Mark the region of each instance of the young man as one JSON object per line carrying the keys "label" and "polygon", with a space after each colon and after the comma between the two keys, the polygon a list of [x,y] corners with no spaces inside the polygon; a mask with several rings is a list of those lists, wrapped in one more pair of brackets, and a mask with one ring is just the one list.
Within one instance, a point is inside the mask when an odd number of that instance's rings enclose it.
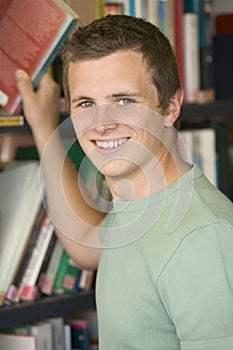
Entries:
{"label": "young man", "polygon": [[155,26],[141,19],[118,15],[104,17],[83,28],[78,29],[64,48],[62,54],[64,66],[64,88],[73,124],[79,141],[85,152],[105,177],[113,198],[113,206],[109,213],[105,213],[91,204],[84,191],[82,184],[78,185],[76,169],[64,152],[57,131],[59,88],[48,75],[44,76],[37,91],[33,92],[29,77],[21,70],[16,72],[17,84],[23,100],[25,114],[32,130],[39,153],[46,185],[50,214],[56,226],[58,235],[69,253],[81,267],[98,268],[96,292],[99,329],[100,350],[139,349],[173,350],[181,349],[230,350],[233,346],[233,253],[233,207],[231,202],[209,183],[197,166],[185,163],[180,157],[177,148],[177,135],[173,126],[177,126],[183,95],[179,82],[174,54],[169,42]]}

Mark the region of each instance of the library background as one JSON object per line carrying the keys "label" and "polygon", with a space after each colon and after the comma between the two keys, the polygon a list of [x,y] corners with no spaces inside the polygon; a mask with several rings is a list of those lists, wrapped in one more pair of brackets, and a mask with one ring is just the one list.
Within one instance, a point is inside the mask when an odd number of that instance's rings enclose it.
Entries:
{"label": "library background", "polygon": [[[47,349],[98,349],[98,328],[96,318],[94,289],[96,272],[78,269],[73,263],[56,238],[52,225],[46,216],[35,178],[38,171],[38,157],[29,128],[23,118],[8,116],[1,109],[0,114],[0,162],[1,166],[0,179],[1,213],[0,251],[1,272],[6,271],[5,282],[0,280],[0,340],[7,332],[9,340],[4,339],[5,349],[22,349],[18,343],[27,344],[27,349],[34,349],[35,340],[39,350],[45,338],[48,345]],[[181,114],[181,128],[180,132],[193,159],[203,170],[211,181],[233,201],[233,71],[232,67],[233,57],[233,1],[223,0],[123,0],[119,1],[87,0],[68,0],[66,1],[78,14],[83,24],[108,13],[124,13],[144,17],[158,25],[163,32],[168,36],[173,44],[177,60],[181,82],[184,87],[185,99]],[[19,258],[20,246],[14,246],[14,250],[10,252],[10,247],[4,245],[4,227],[10,232],[15,232],[29,241],[22,258]],[[69,148],[70,156],[79,167],[83,154],[76,141],[73,145],[73,133],[69,128],[65,128],[63,137]],[[61,64],[57,56],[51,65],[50,70],[56,80],[61,84]],[[61,122],[69,115],[65,111],[63,97],[61,92]],[[14,256],[18,256],[18,265],[13,267]],[[3,263],[7,251],[8,258],[7,268]],[[7,218],[2,217],[4,210],[8,211]],[[6,220],[11,221],[10,225],[6,224]]]}

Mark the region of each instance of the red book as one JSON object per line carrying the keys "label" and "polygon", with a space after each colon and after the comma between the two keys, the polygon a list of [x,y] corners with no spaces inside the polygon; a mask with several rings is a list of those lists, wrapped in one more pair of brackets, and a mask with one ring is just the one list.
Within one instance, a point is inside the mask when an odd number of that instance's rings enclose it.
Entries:
{"label": "red book", "polygon": [[183,34],[183,17],[184,11],[183,0],[174,0],[173,4],[174,8],[174,46],[176,58],[178,69],[180,81],[181,86],[184,87],[184,46],[183,39],[184,41]]}
{"label": "red book", "polygon": [[15,82],[14,73],[17,68],[23,68],[29,73],[32,78],[33,83],[36,87],[42,75],[52,63],[57,55],[60,48],[78,21],[78,15],[65,3],[61,0],[25,0],[21,1],[15,0],[0,0],[0,60],[1,64],[0,69],[0,104],[8,114],[16,114],[20,112],[21,108],[20,104],[21,102]]}

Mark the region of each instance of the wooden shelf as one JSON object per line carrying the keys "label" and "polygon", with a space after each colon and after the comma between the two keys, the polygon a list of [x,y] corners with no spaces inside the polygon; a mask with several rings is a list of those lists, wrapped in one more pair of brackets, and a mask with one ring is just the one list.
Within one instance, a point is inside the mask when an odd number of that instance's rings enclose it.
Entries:
{"label": "wooden shelf", "polygon": [[50,317],[67,316],[79,311],[95,308],[95,291],[82,291],[72,294],[68,295],[45,297],[39,299],[34,302],[24,302],[14,305],[7,306],[3,306],[0,310],[0,328],[10,327],[16,325],[20,323],[29,323],[46,318]]}
{"label": "wooden shelf", "polygon": [[[225,100],[223,101],[215,101],[211,103],[205,104],[184,104],[182,108],[181,115],[181,122],[191,121],[195,121],[200,122],[207,119],[211,117],[233,117],[233,100]],[[2,133],[9,132],[13,133],[22,132],[30,132],[30,129],[25,120],[25,125],[16,127],[1,127],[0,130]],[[68,116],[66,114],[61,114],[61,122]]]}

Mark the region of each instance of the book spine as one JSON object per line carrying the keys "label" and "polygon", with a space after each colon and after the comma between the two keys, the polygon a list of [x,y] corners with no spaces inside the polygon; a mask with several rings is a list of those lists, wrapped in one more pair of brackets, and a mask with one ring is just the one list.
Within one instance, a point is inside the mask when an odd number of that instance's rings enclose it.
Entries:
{"label": "book spine", "polygon": [[70,293],[74,292],[75,284],[77,279],[80,272],[80,269],[74,264],[72,260],[68,255],[66,251],[64,250],[62,255],[57,274],[55,279],[53,291],[56,294]]}
{"label": "book spine", "polygon": [[200,86],[199,61],[199,55],[198,32],[198,19],[197,14],[193,13],[184,13],[184,60],[185,92],[185,101],[188,103],[193,103],[197,102],[198,95],[198,91]]}
{"label": "book spine", "polygon": [[54,232],[51,238],[44,257],[36,283],[35,283],[38,289],[40,288],[44,281],[46,274],[47,269],[49,265],[51,258],[56,242],[57,238],[55,234]]}
{"label": "book spine", "polygon": [[35,247],[39,236],[41,225],[42,222],[45,216],[45,210],[43,206],[44,205],[42,205],[35,220],[35,223],[29,240],[28,245],[26,248],[26,251],[18,268],[17,274],[14,279],[14,280],[9,289],[7,295],[7,301],[13,303],[11,302],[17,301],[17,293],[22,281],[30,260],[32,256],[34,247]]}
{"label": "book spine", "polygon": [[158,11],[157,0],[156,1],[152,0],[147,0],[147,11],[148,17],[147,19],[152,23],[157,26],[158,26]]}
{"label": "book spine", "polygon": [[64,322],[63,317],[53,317],[55,318],[50,318],[46,319],[46,322],[50,323],[52,328],[53,342],[53,346],[54,350],[65,350],[65,341],[64,326]]}
{"label": "book spine", "polygon": [[39,274],[48,248],[51,240],[54,233],[54,227],[49,218],[47,218],[46,223],[39,241],[37,246],[34,251],[35,252],[34,256],[35,258],[29,268],[29,272],[28,277],[22,291],[21,298],[20,296],[21,300],[30,300],[30,301],[34,300],[37,294],[38,288],[39,287],[35,284],[38,280]]}
{"label": "book spine", "polygon": [[[39,235],[38,239],[34,248],[28,265],[23,278],[19,287],[15,298],[15,302],[19,302],[20,299],[24,297],[27,299],[26,297],[35,298],[37,292],[37,288],[35,286],[35,279],[37,276],[39,267],[39,261],[43,260],[43,251],[46,243],[49,242],[51,236],[53,232],[53,228],[51,223],[47,215],[46,215],[41,226]],[[28,295],[30,290],[30,296]]]}
{"label": "book spine", "polygon": [[37,349],[40,350],[53,350],[53,344],[52,325],[49,323],[51,322],[42,321],[44,322],[39,322],[31,325],[30,331],[31,335],[35,336],[36,340]]}
{"label": "book spine", "polygon": [[116,14],[124,14],[124,4],[120,2],[110,3],[106,2],[108,3],[105,3],[104,8],[104,14],[105,16],[109,14],[115,15]]}
{"label": "book spine", "polygon": [[174,0],[173,4],[174,8],[173,10],[174,12],[174,48],[177,64],[179,75],[180,83],[182,88],[184,88],[184,47],[183,26],[183,17],[184,11],[183,0]]}
{"label": "book spine", "polygon": [[135,5],[134,0],[128,0],[128,4],[129,14],[131,16],[135,16]]}
{"label": "book spine", "polygon": [[90,290],[92,286],[95,272],[92,270],[83,269],[81,272],[79,282],[79,288],[83,290]]}
{"label": "book spine", "polygon": [[10,116],[11,115],[7,116],[0,116],[0,127],[18,126],[23,126],[24,124],[24,117],[21,115],[14,115]]}
{"label": "book spine", "polygon": [[65,346],[65,350],[72,350],[71,343],[71,326],[69,324],[65,324],[64,327],[64,336]]}
{"label": "book spine", "polygon": [[55,277],[58,269],[60,260],[63,252],[63,247],[60,241],[57,238],[56,244],[54,248],[48,268],[45,274],[44,279],[42,285],[40,285],[40,290],[43,294],[50,295],[52,294]]}
{"label": "book spine", "polygon": [[135,11],[135,15],[136,17],[140,17],[146,19],[148,18],[148,13],[147,0],[135,0],[134,5]]}
{"label": "book spine", "polygon": [[[209,0],[200,0],[199,28],[200,32],[199,38],[200,52],[200,86],[201,90],[209,91],[209,94],[207,94],[207,100],[203,102],[210,102],[214,100],[214,74],[213,65],[214,61],[213,56],[213,1]],[[210,92],[213,94],[210,97]]]}
{"label": "book spine", "polygon": [[53,288],[53,292],[56,294],[62,294],[64,293],[63,282],[64,277],[67,267],[69,257],[65,250],[63,248],[63,251],[59,264],[56,276],[55,277],[54,285]]}

